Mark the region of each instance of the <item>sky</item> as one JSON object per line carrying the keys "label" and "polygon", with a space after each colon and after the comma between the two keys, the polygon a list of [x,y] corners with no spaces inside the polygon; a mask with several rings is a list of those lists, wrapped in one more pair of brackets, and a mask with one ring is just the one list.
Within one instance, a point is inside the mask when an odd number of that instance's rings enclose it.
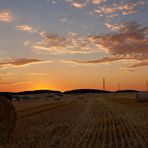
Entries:
{"label": "sky", "polygon": [[102,81],[104,77],[106,81],[106,90],[114,91],[119,89],[119,83],[120,85],[120,89],[127,89],[146,90],[146,82],[148,79],[148,0],[24,0],[0,0],[0,91],[18,91],[42,89],[60,90],[61,91],[83,88],[102,89]]}

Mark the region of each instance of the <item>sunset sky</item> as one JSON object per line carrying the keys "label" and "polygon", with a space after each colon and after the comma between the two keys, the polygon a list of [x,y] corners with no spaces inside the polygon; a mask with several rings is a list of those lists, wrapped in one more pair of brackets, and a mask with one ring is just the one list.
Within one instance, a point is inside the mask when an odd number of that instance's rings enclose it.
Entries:
{"label": "sunset sky", "polygon": [[131,89],[146,90],[146,80],[148,80],[148,0],[0,0],[0,91],[19,91],[39,89],[44,89],[61,90],[61,91],[79,88],[87,88],[102,89],[102,79],[106,77],[106,90],[118,90],[118,84],[121,84],[121,89]]}

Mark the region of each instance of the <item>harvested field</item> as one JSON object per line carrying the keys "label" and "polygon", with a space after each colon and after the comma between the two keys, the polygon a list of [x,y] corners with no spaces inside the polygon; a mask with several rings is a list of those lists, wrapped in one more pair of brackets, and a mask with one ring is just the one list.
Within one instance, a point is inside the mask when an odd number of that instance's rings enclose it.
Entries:
{"label": "harvested field", "polygon": [[19,148],[17,147],[25,148],[27,147],[42,148],[102,148],[106,147],[115,148],[148,148],[148,103],[138,103],[135,98],[135,94],[86,94],[80,95],[71,96],[71,98],[69,94],[67,99],[58,101],[48,101],[36,104],[32,103],[28,108],[26,105],[27,102],[24,102],[24,106],[26,106],[21,108],[19,103],[15,102],[14,105],[17,110],[18,120],[16,128],[14,133],[4,146],[6,148]]}
{"label": "harvested field", "polygon": [[4,143],[5,139],[6,141],[7,139],[11,134],[16,125],[16,113],[14,108],[10,102],[8,102],[6,97],[2,96],[0,96],[0,144]]}

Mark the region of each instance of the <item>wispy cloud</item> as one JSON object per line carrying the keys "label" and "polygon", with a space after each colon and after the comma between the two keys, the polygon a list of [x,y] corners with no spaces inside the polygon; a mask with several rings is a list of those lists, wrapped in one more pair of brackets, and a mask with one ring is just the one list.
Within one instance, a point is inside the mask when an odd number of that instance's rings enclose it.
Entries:
{"label": "wispy cloud", "polygon": [[7,74],[8,73],[2,72],[1,71],[0,76],[3,76]]}
{"label": "wispy cloud", "polygon": [[18,30],[25,31],[32,33],[36,33],[38,31],[30,25],[19,25],[21,26],[16,26],[17,31]]}
{"label": "wispy cloud", "polygon": [[126,2],[128,3],[123,2],[117,3],[113,3],[113,4],[108,6],[104,5],[105,6],[100,6],[94,10],[95,13],[99,13],[101,15],[99,16],[104,16],[104,15],[108,17],[114,17],[119,15],[120,14],[124,15],[133,14],[138,12],[136,9],[136,7],[145,5],[144,4],[144,1],[139,1],[137,2]]}
{"label": "wispy cloud", "polygon": [[[90,12],[89,14],[93,14],[95,13],[100,15],[101,16],[105,16],[111,18],[121,15],[125,15],[134,14],[138,12],[137,8],[144,5],[146,3],[142,0],[137,1],[139,2],[115,2],[109,5],[107,2],[109,1],[107,0],[61,0],[63,1],[68,4],[68,5],[78,9],[87,9],[89,7]],[[60,1],[54,0],[48,0],[48,3],[55,4],[59,2]],[[92,5],[93,3],[93,7]],[[88,6],[92,6],[90,7]]]}
{"label": "wispy cloud", "polygon": [[74,2],[73,1],[72,6],[77,8],[81,8],[85,7],[85,3],[81,4],[83,3]]}
{"label": "wispy cloud", "polygon": [[6,59],[0,60],[0,68],[15,67],[27,66],[32,64],[36,64],[43,63],[52,62],[50,61],[45,61],[38,59],[21,58],[15,59],[17,58],[10,58]]}
{"label": "wispy cloud", "polygon": [[48,2],[46,3],[56,4],[57,3],[56,0],[45,0]]}
{"label": "wispy cloud", "polygon": [[115,25],[108,25],[110,24],[106,25],[113,30],[115,30],[115,32],[110,33],[102,35],[88,35],[88,37],[87,37],[90,42],[101,50],[103,50],[106,56],[102,58],[95,60],[81,61],[83,60],[70,60],[70,61],[78,63],[111,63],[117,61],[135,61],[135,64],[132,66],[130,67],[132,68],[140,66],[145,66],[147,65],[148,55],[148,40],[147,36],[148,32],[148,26],[142,27],[138,24],[136,22],[132,21],[133,22],[125,22],[121,24]]}
{"label": "wispy cloud", "polygon": [[105,26],[110,29],[114,31],[119,30],[120,30],[122,24],[115,24],[105,23]]}
{"label": "wispy cloud", "polygon": [[7,23],[12,21],[13,19],[12,13],[8,10],[0,10],[0,22],[4,22]]}
{"label": "wispy cloud", "polygon": [[12,73],[2,72],[1,71],[0,76],[4,76],[2,77],[6,76],[10,76],[14,74]]}
{"label": "wispy cloud", "polygon": [[118,61],[131,61],[131,60],[136,62],[140,61],[134,58],[136,57],[133,55],[134,56],[130,55],[132,56],[127,55],[123,56],[125,55],[111,55],[113,56],[108,56],[100,58],[101,59],[93,60],[84,61],[80,60],[70,60],[71,62],[80,63],[96,64],[100,63],[101,64],[107,64]]}
{"label": "wispy cloud", "polygon": [[102,15],[110,14],[117,11],[118,10],[114,7],[110,6],[106,6],[102,7],[99,7],[93,11],[97,13],[98,13]]}
{"label": "wispy cloud", "polygon": [[107,53],[113,55],[125,55],[123,56],[130,55],[134,55],[143,57],[147,58],[148,56],[148,50],[147,52],[148,44],[147,34],[148,32],[148,27],[141,27],[140,25],[133,21],[129,22],[124,22],[120,24],[106,24],[107,27],[116,32],[100,35],[93,35],[81,36],[81,37],[74,33],[69,33],[65,36],[61,36],[54,34],[47,34],[44,32],[39,33],[41,37],[41,41],[36,42],[33,46],[34,49],[49,52],[53,54],[59,53],[68,54],[79,53],[86,54],[93,52],[98,52],[96,51]]}
{"label": "wispy cloud", "polygon": [[94,4],[100,4],[108,0],[92,0],[90,1]]}
{"label": "wispy cloud", "polygon": [[88,5],[90,4],[99,5],[104,2],[108,0],[78,0],[80,1],[76,0],[63,0],[68,3],[72,6],[76,8],[80,8],[78,9],[84,8]]}
{"label": "wispy cloud", "polygon": [[123,11],[122,14],[123,15],[125,15],[134,14],[138,12],[137,10],[131,10],[127,11]]}
{"label": "wispy cloud", "polygon": [[29,73],[29,75],[34,76],[44,76],[48,74],[46,73]]}
{"label": "wispy cloud", "polygon": [[28,81],[0,81],[0,85],[16,85],[29,84],[32,82]]}
{"label": "wispy cloud", "polygon": [[[138,24],[137,23],[132,21],[133,22],[125,22],[117,26],[120,28],[118,28],[119,30],[115,32],[102,35],[89,35],[88,38],[90,38],[91,42],[92,42],[101,49],[110,54],[116,55],[117,54],[125,55],[130,54],[139,54],[139,55],[144,57],[148,57],[148,37],[147,39],[148,28],[147,26],[143,27],[142,27]],[[114,29],[113,25],[111,28],[113,27]]]}
{"label": "wispy cloud", "polygon": [[45,32],[41,32],[43,33],[40,33],[41,39],[41,41],[36,42],[33,46],[33,47],[35,50],[39,50],[48,52],[52,54],[76,54],[80,53],[81,54],[85,54],[90,53],[96,51],[96,49],[93,44],[90,43],[92,42],[88,42],[87,38],[83,37],[78,37],[76,33],[70,32],[65,36],[60,36],[56,34],[46,34]]}
{"label": "wispy cloud", "polygon": [[113,6],[119,10],[132,10],[136,7],[139,6],[143,6],[144,5],[144,1],[140,1],[136,2],[130,2],[126,3],[122,2],[118,3],[114,3]]}
{"label": "wispy cloud", "polygon": [[65,18],[62,18],[61,17],[60,22],[65,22],[69,19]]}
{"label": "wispy cloud", "polygon": [[119,68],[122,70],[131,72],[135,72],[137,70],[134,68],[122,67],[124,68]]}
{"label": "wispy cloud", "polygon": [[143,60],[145,61],[140,61],[140,62],[129,67],[129,68],[133,68],[140,67],[148,66],[148,60]]}

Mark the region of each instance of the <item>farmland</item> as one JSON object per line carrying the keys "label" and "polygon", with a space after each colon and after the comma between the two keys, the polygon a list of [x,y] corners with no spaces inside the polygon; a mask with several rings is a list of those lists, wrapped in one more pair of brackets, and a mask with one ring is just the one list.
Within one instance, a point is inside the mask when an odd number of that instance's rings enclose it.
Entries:
{"label": "farmland", "polygon": [[8,140],[4,147],[7,148],[25,148],[27,147],[40,148],[102,148],[106,147],[115,148],[144,148],[148,147],[148,103],[138,103],[135,98],[135,94],[94,94],[72,95],[65,95],[64,99],[52,101],[48,100],[40,101],[42,100],[34,101],[17,101],[13,103],[16,109],[18,118],[16,127],[12,136]]}

